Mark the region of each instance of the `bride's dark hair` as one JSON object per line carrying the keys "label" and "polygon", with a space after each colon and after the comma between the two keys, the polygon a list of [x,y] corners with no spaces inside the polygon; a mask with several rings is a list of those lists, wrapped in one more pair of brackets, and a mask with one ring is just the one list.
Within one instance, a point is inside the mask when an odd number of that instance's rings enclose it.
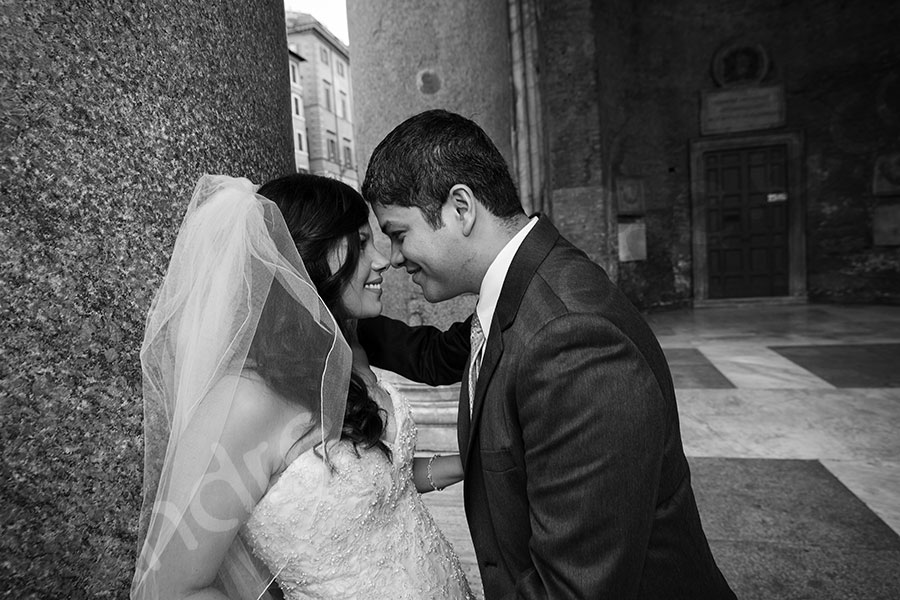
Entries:
{"label": "bride's dark hair", "polygon": [[[337,180],[309,174],[293,174],[267,182],[256,192],[278,205],[309,275],[319,294],[334,316],[346,340],[351,343],[355,338],[355,321],[347,312],[341,300],[342,293],[355,271],[361,252],[358,229],[368,221],[369,212],[368,205],[356,190]],[[356,372],[352,370],[341,437],[366,448],[377,448],[390,457],[390,451],[381,440],[385,427],[384,412],[369,395],[366,385]],[[251,357],[256,361],[260,375],[278,391],[289,397],[295,395],[297,379],[304,369],[295,356],[289,356],[266,343],[261,335],[251,347]],[[274,285],[260,319],[259,332],[278,330],[286,326],[283,313],[277,309],[279,286]],[[346,239],[346,255],[342,265],[332,274],[328,258]]]}

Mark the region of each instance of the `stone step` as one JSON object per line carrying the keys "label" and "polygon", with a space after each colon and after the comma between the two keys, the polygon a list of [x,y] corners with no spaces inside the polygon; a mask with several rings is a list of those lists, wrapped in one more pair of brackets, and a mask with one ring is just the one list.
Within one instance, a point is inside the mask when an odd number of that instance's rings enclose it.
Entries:
{"label": "stone step", "polygon": [[459,384],[433,387],[411,381],[393,373],[379,370],[379,378],[388,381],[398,389],[408,400],[418,431],[417,452],[429,453],[436,452],[458,452],[457,433],[456,429],[458,408]]}

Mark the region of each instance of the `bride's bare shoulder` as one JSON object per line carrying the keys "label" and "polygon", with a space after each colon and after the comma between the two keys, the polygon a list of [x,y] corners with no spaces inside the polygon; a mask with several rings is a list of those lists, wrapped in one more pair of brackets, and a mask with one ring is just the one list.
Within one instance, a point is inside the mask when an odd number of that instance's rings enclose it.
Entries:
{"label": "bride's bare shoulder", "polygon": [[265,380],[252,370],[244,370],[243,372],[227,375],[218,380],[209,394],[226,400],[231,397],[229,419],[235,426],[253,430],[267,436],[281,431],[287,423],[312,423],[313,417],[307,409],[297,404],[288,402],[267,384]]}

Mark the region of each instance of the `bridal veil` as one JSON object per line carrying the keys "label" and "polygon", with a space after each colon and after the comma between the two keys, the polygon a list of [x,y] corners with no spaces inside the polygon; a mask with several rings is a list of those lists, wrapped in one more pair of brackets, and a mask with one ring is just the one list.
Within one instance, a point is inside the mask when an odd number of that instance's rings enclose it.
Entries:
{"label": "bridal veil", "polygon": [[[165,278],[152,303],[148,316],[141,352],[143,379],[145,450],[143,502],[139,535],[139,555],[132,587],[132,599],[157,598],[164,575],[159,569],[160,557],[175,543],[182,553],[197,547],[198,527],[218,531],[234,526],[206,513],[196,500],[206,485],[229,485],[239,496],[249,498],[243,481],[229,467],[239,463],[252,471],[256,455],[227,456],[219,442],[235,404],[236,383],[249,372],[259,370],[254,349],[263,345],[298,366],[288,377],[291,399],[303,407],[307,420],[298,439],[288,440],[292,457],[312,448],[326,461],[329,446],[340,438],[351,363],[350,351],[334,319],[313,286],[277,205],[255,193],[257,187],[245,179],[204,175],[197,184],[180,229]],[[263,598],[273,577],[247,550],[237,534],[219,570],[216,585],[231,598]],[[259,481],[263,491],[269,482]]]}

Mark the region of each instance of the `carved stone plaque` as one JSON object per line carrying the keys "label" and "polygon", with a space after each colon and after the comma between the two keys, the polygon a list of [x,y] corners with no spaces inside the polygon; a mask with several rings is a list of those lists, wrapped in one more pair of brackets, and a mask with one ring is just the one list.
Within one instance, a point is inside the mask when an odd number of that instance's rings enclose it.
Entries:
{"label": "carved stone plaque", "polygon": [[645,211],[644,192],[644,185],[642,180],[637,178],[619,178],[616,183],[617,187],[616,199],[617,201],[617,212],[619,216],[639,216],[643,215]]}
{"label": "carved stone plaque", "polygon": [[736,88],[703,92],[701,102],[700,128],[703,135],[766,129],[783,126],[785,122],[785,104],[783,87],[779,86]]}

